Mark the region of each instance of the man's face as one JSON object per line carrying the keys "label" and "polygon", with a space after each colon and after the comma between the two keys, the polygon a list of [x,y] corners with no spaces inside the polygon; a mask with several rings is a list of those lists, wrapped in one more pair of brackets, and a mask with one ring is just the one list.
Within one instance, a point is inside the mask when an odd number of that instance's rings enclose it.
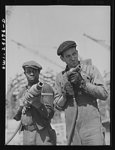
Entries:
{"label": "man's face", "polygon": [[30,68],[32,67],[28,67],[26,68],[25,69],[25,74],[27,78],[28,82],[34,83],[38,81],[40,72],[38,69]]}
{"label": "man's face", "polygon": [[78,52],[75,47],[71,47],[73,48],[70,48],[64,52],[63,51],[63,56],[61,56],[61,59],[67,64],[69,68],[73,68],[77,66],[78,64]]}

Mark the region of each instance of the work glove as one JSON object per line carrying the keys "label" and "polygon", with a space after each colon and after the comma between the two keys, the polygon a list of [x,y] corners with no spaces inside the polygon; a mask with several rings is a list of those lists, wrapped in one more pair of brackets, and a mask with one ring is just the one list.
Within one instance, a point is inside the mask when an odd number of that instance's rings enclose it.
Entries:
{"label": "work glove", "polygon": [[75,85],[79,87],[81,83],[81,82],[83,79],[80,73],[78,72],[73,72],[69,75],[68,79],[72,85]]}
{"label": "work glove", "polygon": [[23,125],[31,125],[33,122],[31,112],[28,111],[27,113],[22,112],[21,121]]}
{"label": "work glove", "polygon": [[74,93],[73,88],[70,82],[66,82],[65,87],[64,85],[64,89],[66,93],[66,95],[73,96],[74,96]]}
{"label": "work glove", "polygon": [[14,119],[17,121],[19,121],[21,118],[23,106],[20,106],[16,114],[13,118]]}
{"label": "work glove", "polygon": [[31,100],[33,97],[33,95],[28,92],[24,93],[23,97],[19,99],[20,105],[20,106],[24,106],[29,108],[31,104],[32,101]]}

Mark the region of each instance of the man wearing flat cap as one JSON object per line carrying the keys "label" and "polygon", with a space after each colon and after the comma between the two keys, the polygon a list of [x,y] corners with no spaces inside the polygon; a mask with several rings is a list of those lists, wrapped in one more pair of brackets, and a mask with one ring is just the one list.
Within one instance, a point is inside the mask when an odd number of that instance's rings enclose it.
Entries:
{"label": "man wearing flat cap", "polygon": [[104,82],[100,73],[97,68],[93,65],[84,63],[79,61],[78,58],[78,51],[76,48],[77,46],[75,41],[66,41],[61,44],[57,50],[57,55],[60,56],[61,60],[66,63],[66,69],[61,72],[57,75],[55,82],[55,89],[54,104],[55,108],[56,108],[61,111],[65,111],[66,126],[67,144],[68,145],[103,145],[105,144],[105,140],[103,134],[103,129],[100,117],[100,115],[97,103],[97,99],[104,100],[106,100],[108,95]]}
{"label": "man wearing flat cap", "polygon": [[34,61],[28,61],[23,64],[22,67],[24,69],[24,73],[27,79],[28,83],[27,87],[23,89],[23,94],[20,100],[20,107],[17,113],[14,117],[14,119],[18,121],[21,120],[22,125],[20,130],[23,131],[23,145],[56,145],[56,133],[54,129],[53,130],[50,124],[52,118],[54,114],[53,102],[54,100],[54,93],[52,87],[46,83],[43,83],[39,81],[39,75],[42,68],[42,66],[36,62]]}

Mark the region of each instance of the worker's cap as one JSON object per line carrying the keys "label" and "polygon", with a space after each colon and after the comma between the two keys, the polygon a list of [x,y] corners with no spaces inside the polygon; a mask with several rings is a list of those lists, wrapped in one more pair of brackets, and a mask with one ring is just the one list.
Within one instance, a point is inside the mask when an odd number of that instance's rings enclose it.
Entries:
{"label": "worker's cap", "polygon": [[25,62],[22,66],[22,67],[25,71],[25,68],[31,68],[39,70],[43,69],[42,68],[42,66],[36,62],[34,61],[29,61]]}
{"label": "worker's cap", "polygon": [[57,50],[57,55],[61,55],[62,53],[70,48],[78,46],[76,44],[76,42],[72,41],[66,41],[61,44],[60,45]]}

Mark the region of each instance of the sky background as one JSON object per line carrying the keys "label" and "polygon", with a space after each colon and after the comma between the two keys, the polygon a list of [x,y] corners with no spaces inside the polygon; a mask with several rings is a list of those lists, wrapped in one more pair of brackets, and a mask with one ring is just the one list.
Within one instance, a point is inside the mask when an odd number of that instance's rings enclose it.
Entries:
{"label": "sky background", "polygon": [[[91,58],[94,65],[98,68],[102,75],[104,71],[110,71],[110,50],[109,50],[88,38],[83,35],[84,33],[89,35],[96,39],[103,40],[108,44],[110,44],[110,6],[63,6],[59,6],[54,5],[50,6],[6,6],[6,10],[10,9],[12,14],[7,15],[6,24],[6,85],[10,79],[15,77],[16,73],[20,73],[23,71],[21,65],[26,61],[31,60],[35,60],[43,66],[43,71],[46,70],[53,69],[55,73],[60,72],[65,67],[65,63],[60,60],[59,56],[57,56],[57,47],[64,41],[68,40],[72,40],[76,41],[79,54],[82,59],[86,59]],[[23,44],[21,45],[17,44],[16,42]]]}

